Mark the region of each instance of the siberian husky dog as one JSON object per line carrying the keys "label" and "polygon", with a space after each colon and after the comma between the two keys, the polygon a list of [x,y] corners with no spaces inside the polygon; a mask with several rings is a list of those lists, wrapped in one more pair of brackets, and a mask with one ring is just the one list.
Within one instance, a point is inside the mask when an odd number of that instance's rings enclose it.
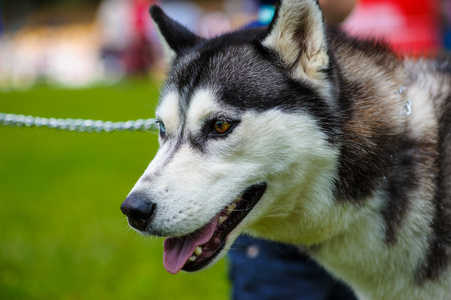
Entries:
{"label": "siberian husky dog", "polygon": [[320,6],[313,0],[281,0],[270,27],[241,30],[210,39],[199,37],[169,17],[158,6],[151,7],[151,15],[161,34],[171,66],[156,114],[159,130],[160,149],[121,207],[131,226],[143,234],[168,237],[164,243],[163,263],[168,272],[196,271],[215,263],[226,253],[239,234],[245,234],[297,245],[334,275],[350,285],[361,299],[451,299],[451,63],[446,61],[417,61],[401,58],[381,42],[355,40],[337,29],[325,27]]}

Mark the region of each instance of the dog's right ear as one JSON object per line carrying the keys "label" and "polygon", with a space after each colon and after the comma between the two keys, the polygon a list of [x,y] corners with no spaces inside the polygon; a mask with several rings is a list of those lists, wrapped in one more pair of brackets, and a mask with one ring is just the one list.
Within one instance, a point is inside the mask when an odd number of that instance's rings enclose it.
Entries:
{"label": "dog's right ear", "polygon": [[303,79],[316,80],[321,79],[325,76],[322,70],[328,69],[329,63],[329,59],[326,42],[325,26],[321,9],[317,0],[279,0],[276,10],[274,18],[269,27],[266,35],[262,41],[263,46],[269,49],[276,54],[285,69],[293,77],[297,79]]}
{"label": "dog's right ear", "polygon": [[195,46],[204,40],[204,39],[198,36],[179,23],[167,16],[159,6],[153,5],[150,9],[150,14],[159,33],[164,49],[165,54],[168,61],[171,62],[181,53],[186,50]]}

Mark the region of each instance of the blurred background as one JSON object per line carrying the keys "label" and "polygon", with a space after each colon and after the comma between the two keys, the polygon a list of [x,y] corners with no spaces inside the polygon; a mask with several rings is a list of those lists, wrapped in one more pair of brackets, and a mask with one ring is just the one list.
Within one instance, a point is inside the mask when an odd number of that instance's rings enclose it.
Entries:
{"label": "blurred background", "polygon": [[[173,275],[167,274],[162,265],[162,239],[141,237],[129,228],[118,208],[157,150],[157,135],[151,132],[77,133],[43,129],[0,127],[0,299],[199,299],[228,299],[230,286],[227,275],[227,260],[202,273]],[[119,121],[153,117],[165,67],[157,35],[148,15],[148,6],[157,2],[145,0],[0,0],[0,112],[36,115],[42,117],[83,118]],[[364,37],[376,36],[390,41],[396,51],[416,57],[447,54],[451,47],[451,0],[360,0],[342,27],[351,34]],[[272,18],[272,11],[267,5],[274,1],[240,0],[204,1],[158,1],[168,14],[200,35],[208,37],[257,21],[263,24]]]}

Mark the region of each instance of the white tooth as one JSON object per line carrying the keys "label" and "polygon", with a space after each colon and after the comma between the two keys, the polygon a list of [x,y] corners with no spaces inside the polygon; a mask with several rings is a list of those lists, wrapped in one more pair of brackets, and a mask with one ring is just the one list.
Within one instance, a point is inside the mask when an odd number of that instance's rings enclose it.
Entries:
{"label": "white tooth", "polygon": [[202,248],[199,246],[197,246],[194,252],[195,255],[198,256],[201,254],[202,254]]}
{"label": "white tooth", "polygon": [[227,217],[225,216],[220,216],[219,219],[219,224],[220,224],[224,223],[227,219]]}
{"label": "white tooth", "polygon": [[233,200],[234,203],[236,203],[240,202],[242,197],[240,196]]}
{"label": "white tooth", "polygon": [[190,262],[194,262],[196,260],[196,256],[194,255],[190,257],[189,260]]}
{"label": "white tooth", "polygon": [[226,212],[227,214],[231,214],[233,211],[237,206],[237,204],[235,203],[230,204],[228,207],[227,205]]}

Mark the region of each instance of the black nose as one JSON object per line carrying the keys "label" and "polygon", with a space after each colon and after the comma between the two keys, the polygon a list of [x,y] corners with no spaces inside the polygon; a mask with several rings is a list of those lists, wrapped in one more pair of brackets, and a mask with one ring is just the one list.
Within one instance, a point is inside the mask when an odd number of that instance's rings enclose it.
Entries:
{"label": "black nose", "polygon": [[149,201],[145,195],[138,193],[132,193],[125,199],[121,206],[122,213],[128,217],[129,224],[133,227],[141,231],[145,231],[152,219],[152,216],[155,210],[156,204]]}

